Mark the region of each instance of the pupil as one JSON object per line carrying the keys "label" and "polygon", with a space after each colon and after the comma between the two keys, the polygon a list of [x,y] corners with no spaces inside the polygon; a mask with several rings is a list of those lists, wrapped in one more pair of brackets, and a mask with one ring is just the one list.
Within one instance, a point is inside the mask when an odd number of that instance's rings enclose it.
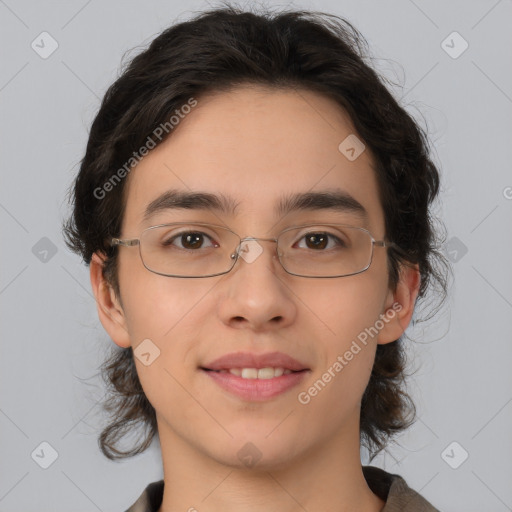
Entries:
{"label": "pupil", "polygon": [[193,234],[187,234],[182,236],[182,243],[184,247],[197,248],[201,246],[202,244],[202,235],[198,234],[199,233],[195,233]]}
{"label": "pupil", "polygon": [[[323,234],[315,234],[307,236],[308,245],[309,247],[309,243],[312,243],[314,248],[324,248],[326,245],[327,241],[327,237]],[[314,241],[317,240],[317,242]]]}

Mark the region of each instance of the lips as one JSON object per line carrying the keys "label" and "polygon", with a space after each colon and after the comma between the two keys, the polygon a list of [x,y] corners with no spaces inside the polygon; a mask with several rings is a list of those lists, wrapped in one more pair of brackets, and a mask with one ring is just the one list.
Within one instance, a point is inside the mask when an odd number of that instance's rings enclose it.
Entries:
{"label": "lips", "polygon": [[311,370],[306,365],[286,354],[279,352],[273,352],[260,354],[247,352],[237,352],[227,354],[199,367],[201,371],[222,389],[246,401],[261,402],[272,399],[286,392],[299,385]]}
{"label": "lips", "polygon": [[243,370],[244,369],[254,369],[258,370],[266,368],[282,368],[284,371],[297,372],[310,369],[306,365],[286,354],[279,352],[273,352],[261,354],[245,352],[237,352],[224,355],[202,366],[201,369],[220,372],[221,370],[228,371],[235,369]]}

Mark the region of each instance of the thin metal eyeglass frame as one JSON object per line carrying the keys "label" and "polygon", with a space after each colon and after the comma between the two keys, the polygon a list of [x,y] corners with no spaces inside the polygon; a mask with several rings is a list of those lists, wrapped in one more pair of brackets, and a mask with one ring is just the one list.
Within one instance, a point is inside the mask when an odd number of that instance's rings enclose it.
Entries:
{"label": "thin metal eyeglass frame", "polygon": [[[279,245],[277,245],[276,250],[281,267],[290,275],[307,278],[332,278],[347,277],[365,272],[370,267],[373,260],[374,247],[396,247],[395,243],[382,240],[376,240],[367,229],[361,227],[344,224],[328,223],[312,223],[289,227],[280,232],[276,238],[246,237],[242,238],[236,233],[227,227],[208,223],[192,222],[178,222],[155,225],[144,229],[138,238],[128,239],[112,238],[110,244],[112,247],[119,246],[131,247],[139,245],[139,255],[144,267],[151,272],[166,277],[189,278],[200,278],[213,277],[229,273],[234,267],[239,258],[241,246],[244,241],[271,241],[278,244],[278,240],[285,232],[312,226],[339,227],[345,227],[362,231],[366,233],[371,239],[371,252],[369,262],[363,269],[353,273],[331,276],[312,276],[297,274],[287,270],[281,260],[281,256],[278,251]],[[230,255],[233,262],[231,266],[228,270],[218,273],[201,276],[187,276],[161,273],[149,268],[142,257],[140,240],[145,232],[152,229],[171,226],[179,226],[182,225],[188,225],[214,227],[220,228],[229,231],[239,239],[239,242],[234,253]]]}

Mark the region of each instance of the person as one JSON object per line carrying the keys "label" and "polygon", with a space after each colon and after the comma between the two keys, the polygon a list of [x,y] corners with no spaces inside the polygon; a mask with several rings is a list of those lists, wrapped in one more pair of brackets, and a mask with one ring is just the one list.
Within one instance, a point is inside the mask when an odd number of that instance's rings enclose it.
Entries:
{"label": "person", "polygon": [[[142,453],[157,436],[162,450],[163,480],[150,483],[127,512],[298,510],[437,511],[400,476],[361,463],[361,448],[366,446],[372,458],[415,420],[415,406],[405,389],[404,333],[427,290],[446,290],[446,263],[439,249],[431,206],[439,193],[440,174],[430,157],[428,136],[394,98],[376,71],[366,62],[367,41],[349,21],[334,15],[310,11],[252,12],[228,5],[199,13],[195,18],[168,27],[134,58],[107,91],[91,127],[84,158],[69,194],[73,212],[63,225],[66,242],[88,264],[100,321],[113,342],[111,357],[101,366],[110,393],[103,406],[113,419],[98,438],[101,451],[112,461]],[[145,429],[143,440],[123,451],[119,442],[138,425]]]}

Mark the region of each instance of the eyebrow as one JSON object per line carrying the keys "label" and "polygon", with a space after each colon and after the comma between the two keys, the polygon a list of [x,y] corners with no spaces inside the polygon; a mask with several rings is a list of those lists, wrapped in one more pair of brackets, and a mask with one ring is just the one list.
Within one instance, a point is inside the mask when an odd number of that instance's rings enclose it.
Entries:
{"label": "eyebrow", "polygon": [[[297,193],[282,197],[275,205],[275,215],[281,217],[296,211],[308,211],[329,210],[355,214],[364,220],[368,220],[368,213],[361,203],[346,192],[339,190]],[[144,212],[143,221],[147,221],[158,212],[176,209],[207,210],[234,216],[239,205],[233,198],[224,195],[198,191],[191,192],[182,190],[172,189],[163,193],[148,204]]]}

